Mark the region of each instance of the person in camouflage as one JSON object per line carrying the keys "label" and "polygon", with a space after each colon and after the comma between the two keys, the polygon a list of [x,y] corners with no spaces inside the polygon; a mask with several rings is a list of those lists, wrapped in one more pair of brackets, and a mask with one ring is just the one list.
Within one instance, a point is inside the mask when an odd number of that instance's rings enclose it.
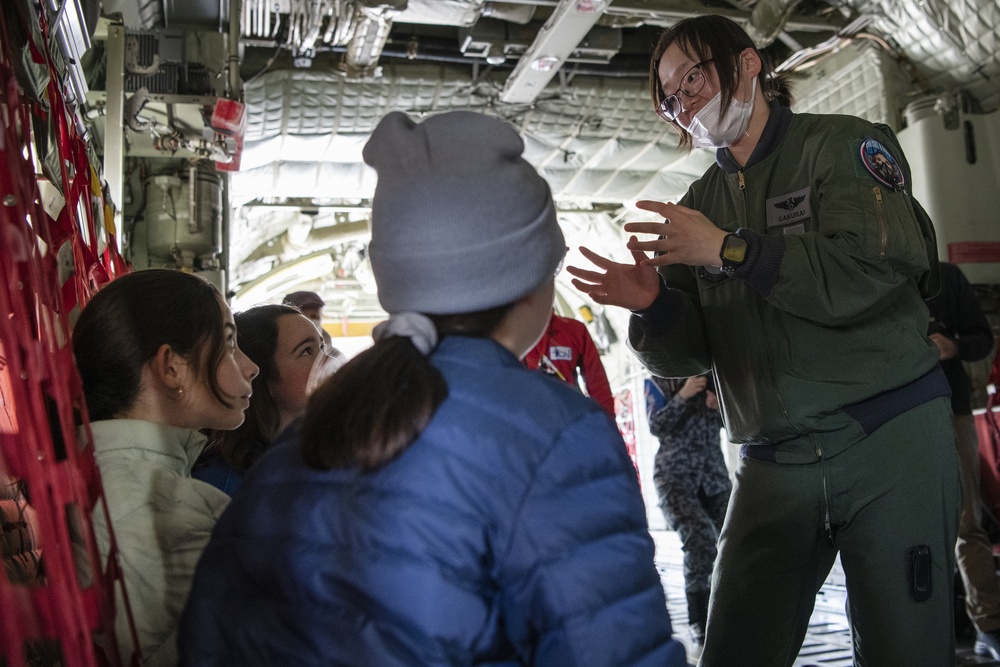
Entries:
{"label": "person in camouflage", "polygon": [[703,644],[713,566],[717,553],[716,544],[724,521],[732,487],[720,444],[720,430],[724,427],[710,374],[681,379],[653,378],[654,384],[663,392],[665,404],[649,414],[650,431],[661,441],[654,461],[654,481],[663,514],[669,527],[677,532],[684,552],[683,567],[691,638],[698,644]]}

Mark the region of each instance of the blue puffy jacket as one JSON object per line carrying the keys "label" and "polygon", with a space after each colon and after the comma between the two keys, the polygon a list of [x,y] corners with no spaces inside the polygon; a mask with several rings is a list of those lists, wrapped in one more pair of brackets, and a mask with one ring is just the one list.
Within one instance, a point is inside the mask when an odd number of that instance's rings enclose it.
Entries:
{"label": "blue puffy jacket", "polygon": [[522,367],[514,356],[491,340],[449,337],[431,357],[446,379],[450,393],[425,431],[400,457],[372,474],[361,474],[354,469],[314,470],[302,463],[294,427],[252,468],[216,528],[200,562],[183,620],[179,642],[183,665],[343,665],[381,667],[428,665],[685,666],[684,648],[674,640],[634,469],[616,428],[600,407],[568,386]]}

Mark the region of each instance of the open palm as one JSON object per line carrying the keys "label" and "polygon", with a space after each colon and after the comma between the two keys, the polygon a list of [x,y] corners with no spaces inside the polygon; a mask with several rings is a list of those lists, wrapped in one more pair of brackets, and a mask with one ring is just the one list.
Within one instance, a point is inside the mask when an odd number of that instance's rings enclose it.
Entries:
{"label": "open palm", "polygon": [[571,282],[575,287],[599,304],[619,306],[634,311],[641,310],[651,305],[659,292],[660,282],[656,269],[640,263],[648,258],[642,251],[631,251],[635,263],[629,264],[615,262],[596,253],[582,246],[580,252],[601,271],[589,270],[574,266],[568,266],[565,270],[575,277]]}

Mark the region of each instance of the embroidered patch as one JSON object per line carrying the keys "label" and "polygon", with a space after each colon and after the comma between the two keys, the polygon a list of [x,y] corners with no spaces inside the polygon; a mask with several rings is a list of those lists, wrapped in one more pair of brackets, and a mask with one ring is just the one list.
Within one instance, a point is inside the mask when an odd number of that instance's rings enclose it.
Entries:
{"label": "embroidered patch", "polygon": [[699,266],[697,269],[697,273],[700,279],[711,284],[717,283],[729,279],[729,275],[723,272],[720,266]]}
{"label": "embroidered patch", "polygon": [[863,166],[876,181],[891,190],[902,191],[905,184],[903,173],[897,161],[883,144],[872,138],[866,138],[860,145],[860,159]]}
{"label": "embroidered patch", "polygon": [[549,351],[549,358],[554,361],[572,361],[572,348],[565,346],[550,346]]}
{"label": "embroidered patch", "polygon": [[809,195],[810,187],[787,194],[767,199],[765,203],[766,211],[766,226],[768,230],[796,223],[801,223],[811,217],[811,207]]}

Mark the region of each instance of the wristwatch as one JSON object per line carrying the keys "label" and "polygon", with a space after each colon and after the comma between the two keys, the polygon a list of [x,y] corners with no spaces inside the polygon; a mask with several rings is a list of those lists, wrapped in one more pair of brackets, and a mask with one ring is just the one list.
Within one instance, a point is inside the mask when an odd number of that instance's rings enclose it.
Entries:
{"label": "wristwatch", "polygon": [[737,229],[737,231],[726,235],[723,241],[720,252],[720,258],[722,262],[721,268],[725,273],[731,274],[746,262],[748,246],[747,240],[742,237]]}

